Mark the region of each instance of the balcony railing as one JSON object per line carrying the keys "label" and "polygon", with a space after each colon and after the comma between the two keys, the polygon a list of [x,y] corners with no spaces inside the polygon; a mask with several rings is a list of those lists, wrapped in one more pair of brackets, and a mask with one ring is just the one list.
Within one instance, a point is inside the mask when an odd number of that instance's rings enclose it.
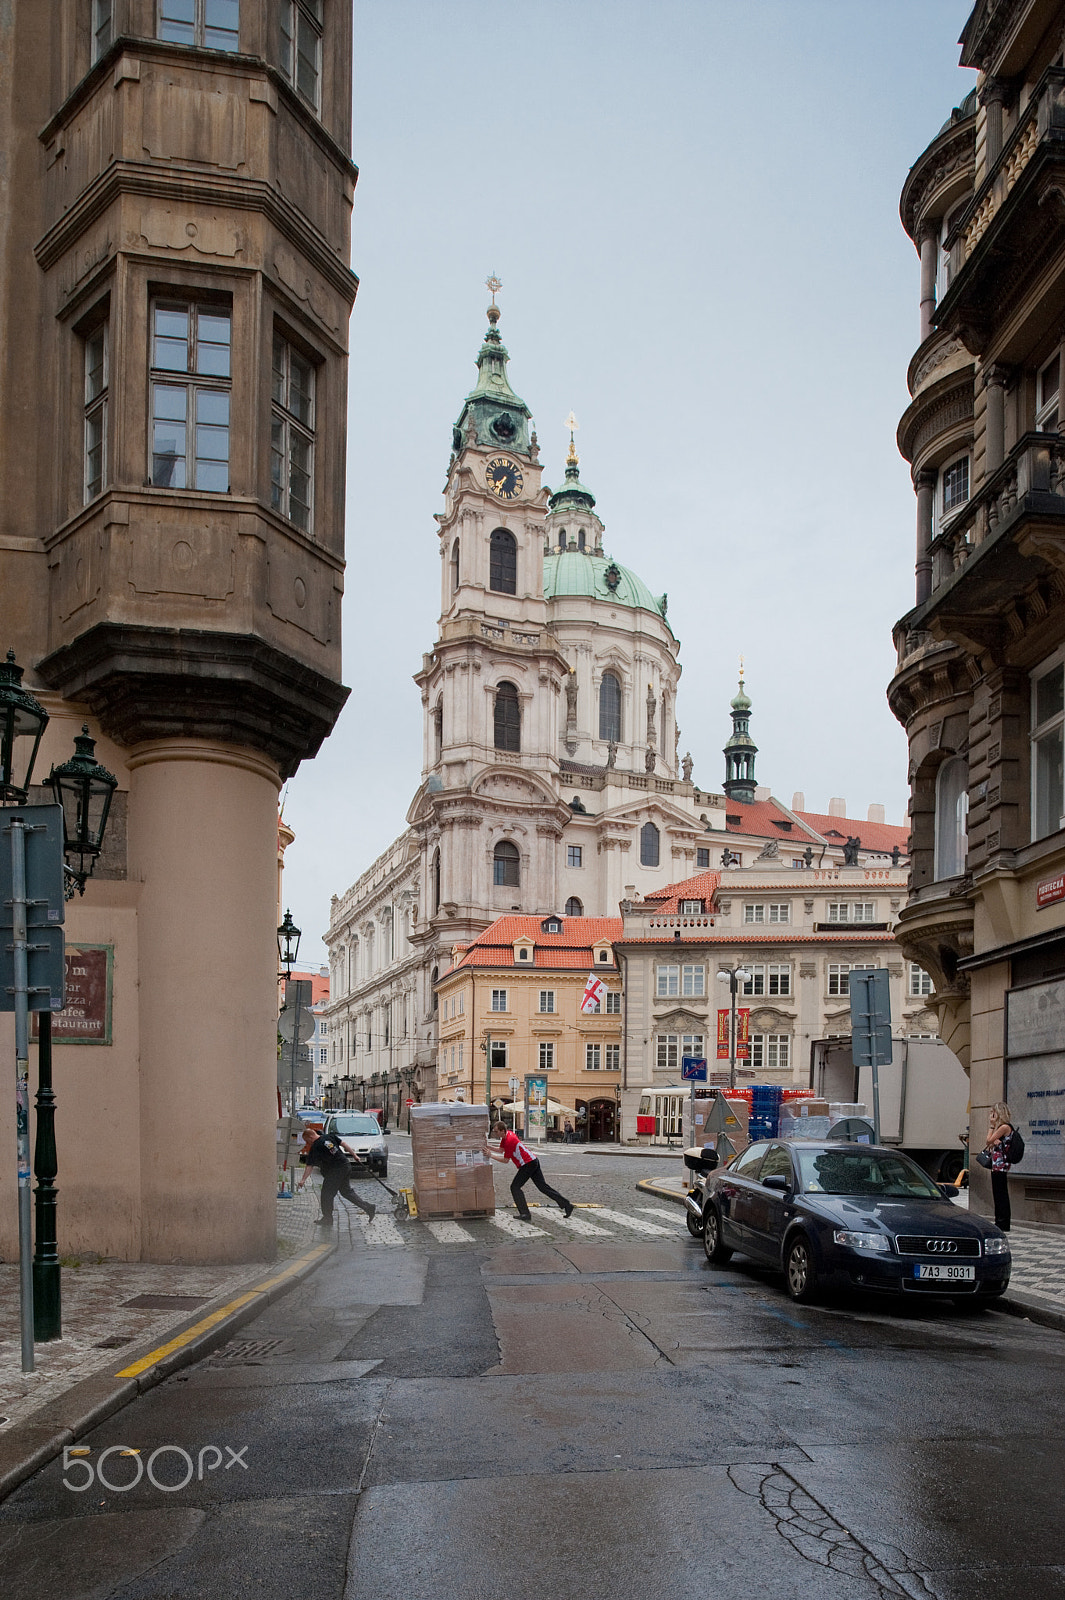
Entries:
{"label": "balcony railing", "polygon": [[1019,503],[1030,493],[1062,498],[1061,514],[1065,516],[1065,440],[1058,434],[1031,433],[1023,436],[1002,466],[932,542],[933,573],[932,578],[933,593],[950,579],[987,538],[991,537],[1015,511]]}

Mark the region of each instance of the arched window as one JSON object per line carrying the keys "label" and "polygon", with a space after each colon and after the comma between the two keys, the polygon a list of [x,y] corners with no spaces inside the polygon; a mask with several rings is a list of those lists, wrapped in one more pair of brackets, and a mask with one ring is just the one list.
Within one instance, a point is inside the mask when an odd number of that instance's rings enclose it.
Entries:
{"label": "arched window", "polygon": [[619,680],[613,672],[609,671],[603,674],[599,692],[599,738],[604,741],[621,742],[621,688]]}
{"label": "arched window", "polygon": [[431,973],[431,1008],[433,1013],[437,1013],[439,1006],[439,997],[436,991],[436,986],[439,976],[439,971],[438,967],[434,966]]}
{"label": "arched window", "polygon": [[517,550],[515,538],[509,531],[500,528],[493,531],[490,538],[490,589],[495,592],[507,594],[516,594],[517,560]]}
{"label": "arched window", "polygon": [[433,913],[438,913],[440,908],[441,894],[441,861],[439,847],[434,852],[432,863],[432,891]]}
{"label": "arched window", "polygon": [[509,840],[502,840],[495,846],[493,862],[493,881],[495,885],[517,887],[520,883],[520,856],[517,847]]}
{"label": "arched window", "polygon": [[459,585],[460,577],[460,542],[456,539],[452,547],[450,563],[451,567],[451,590],[454,594]]}
{"label": "arched window", "polygon": [[582,529],[578,531],[577,540],[577,547],[578,551],[583,552],[586,546],[586,540],[585,531]]}
{"label": "arched window", "polygon": [[641,828],[640,839],[640,856],[641,866],[655,867],[659,866],[660,848],[660,837],[658,828],[652,822],[648,822]]}
{"label": "arched window", "polygon": [[506,751],[519,752],[521,747],[520,738],[521,715],[517,688],[514,684],[503,681],[497,688],[494,707],[494,748]]}
{"label": "arched window", "polygon": [[438,701],[434,709],[433,716],[434,751],[434,761],[439,762],[442,751],[443,713],[442,702]]}
{"label": "arched window", "polygon": [[566,551],[568,547],[567,542],[567,530],[564,528],[559,531],[559,551]]}
{"label": "arched window", "polygon": [[583,908],[582,903],[578,897],[572,897],[566,901],[565,910],[566,917],[578,917],[583,916]]}
{"label": "arched window", "polygon": [[964,756],[955,756],[945,761],[939,768],[936,784],[936,825],[934,873],[937,880],[958,876],[965,872],[967,852],[968,762]]}

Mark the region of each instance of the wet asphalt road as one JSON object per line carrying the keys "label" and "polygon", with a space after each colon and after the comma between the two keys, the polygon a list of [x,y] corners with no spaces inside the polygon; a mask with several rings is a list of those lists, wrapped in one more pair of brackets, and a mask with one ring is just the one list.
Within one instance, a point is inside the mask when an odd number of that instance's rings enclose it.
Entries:
{"label": "wet asphalt road", "polygon": [[[797,1309],[771,1274],[734,1259],[727,1269],[709,1268],[677,1209],[676,1227],[656,1236],[563,1236],[513,1242],[488,1222],[464,1223],[469,1241],[444,1245],[420,1223],[402,1223],[391,1249],[348,1243],[306,1284],[240,1331],[231,1347],[156,1388],[88,1436],[93,1487],[77,1492],[89,1469],[50,1464],[0,1507],[0,1566],[4,1599],[193,1600],[249,1596],[400,1600],[616,1600],[621,1597],[875,1600],[875,1596],[1047,1600],[1065,1596],[1065,1522],[1062,1517],[1063,1336],[1001,1313],[926,1301],[896,1307],[869,1300]],[[646,1220],[651,1199],[633,1189],[656,1165],[566,1149],[545,1158],[550,1180],[567,1193]],[[390,1182],[405,1179],[400,1141],[395,1142]],[[113,1446],[137,1448],[140,1457],[102,1454]]]}

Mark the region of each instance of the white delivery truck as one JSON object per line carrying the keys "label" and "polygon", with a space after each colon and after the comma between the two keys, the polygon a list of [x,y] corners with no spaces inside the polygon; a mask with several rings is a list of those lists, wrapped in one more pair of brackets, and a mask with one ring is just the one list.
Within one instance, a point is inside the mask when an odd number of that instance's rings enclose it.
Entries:
{"label": "white delivery truck", "polygon": [[[900,1147],[937,1181],[953,1182],[964,1165],[969,1112],[969,1078],[956,1055],[939,1039],[894,1039],[892,1062],[878,1069],[881,1143]],[[869,1121],[873,1120],[872,1068],[853,1066],[850,1036],[813,1042],[811,1065],[811,1087],[823,1100],[864,1103]]]}

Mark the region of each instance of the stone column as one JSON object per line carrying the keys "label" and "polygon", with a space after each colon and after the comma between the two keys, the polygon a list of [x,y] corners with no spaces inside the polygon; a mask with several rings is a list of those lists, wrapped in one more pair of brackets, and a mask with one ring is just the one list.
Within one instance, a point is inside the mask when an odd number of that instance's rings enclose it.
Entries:
{"label": "stone column", "polygon": [[932,552],[934,498],[938,474],[933,469],[921,469],[916,478],[917,510],[916,602],[918,606],[930,597],[932,586]]}
{"label": "stone column", "polygon": [[1000,157],[1003,141],[1003,117],[1007,88],[1002,80],[987,78],[979,91],[979,100],[985,111],[985,148],[986,171],[990,171]]}
{"label": "stone column", "polygon": [[933,332],[933,318],[936,302],[936,272],[939,237],[939,222],[926,221],[921,227],[919,234],[920,262],[920,340],[922,344]]}
{"label": "stone column", "polygon": [[985,436],[985,473],[989,475],[995,472],[1002,464],[1005,458],[1005,392],[1008,382],[1008,370],[1000,364],[994,364],[986,369],[984,376],[986,393]]}
{"label": "stone column", "polygon": [[130,754],[129,877],[139,885],[138,930],[140,1045],[140,1147],[148,1154],[141,1171],[141,1258],[154,1261],[205,1262],[269,1260],[276,1250],[274,1115],[276,1036],[276,808],[280,782],[277,766],[250,749],[175,737],[134,746]]}

